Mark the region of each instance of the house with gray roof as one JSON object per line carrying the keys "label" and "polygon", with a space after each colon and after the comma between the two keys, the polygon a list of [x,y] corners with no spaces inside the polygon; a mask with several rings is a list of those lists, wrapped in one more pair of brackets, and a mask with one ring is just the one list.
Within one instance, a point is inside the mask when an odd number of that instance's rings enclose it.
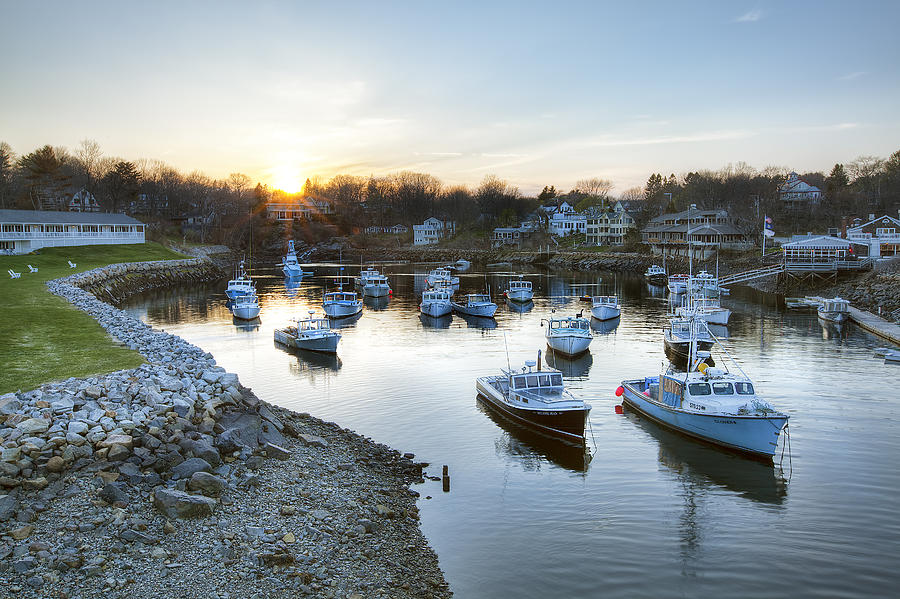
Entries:
{"label": "house with gray roof", "polygon": [[109,244],[141,244],[145,242],[145,224],[125,214],[113,213],[45,211],[0,209],[0,252],[10,254],[25,254],[44,247],[71,246]]}
{"label": "house with gray roof", "polygon": [[753,247],[752,242],[736,227],[726,211],[719,209],[698,209],[693,203],[689,209],[681,212],[664,214],[652,219],[642,231],[642,242],[650,246],[654,254],[676,255],[688,256],[689,248],[695,257],[706,258],[712,255],[714,250],[718,248],[724,249],[743,250]]}

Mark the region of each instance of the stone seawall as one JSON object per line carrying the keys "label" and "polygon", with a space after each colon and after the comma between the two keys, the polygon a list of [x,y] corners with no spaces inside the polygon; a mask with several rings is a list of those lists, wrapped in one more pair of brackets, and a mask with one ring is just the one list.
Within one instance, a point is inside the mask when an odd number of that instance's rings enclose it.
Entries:
{"label": "stone seawall", "polygon": [[423,482],[423,463],[331,423],[268,405],[240,384],[238,377],[217,366],[212,355],[176,336],[156,330],[85,291],[80,286],[120,299],[151,284],[206,272],[203,264],[191,260],[153,264],[114,265],[48,282],[48,289],[94,317],[116,339],[141,353],[148,361],[139,368],[82,379],[71,379],[0,397],[0,596],[36,597],[280,597],[297,594],[329,598],[351,596],[450,597],[435,555],[418,528],[417,494],[408,485]]}
{"label": "stone seawall", "polygon": [[221,263],[210,259],[193,258],[184,260],[143,262],[116,264],[72,275],[63,279],[68,283],[87,291],[98,298],[116,305],[135,294],[154,289],[166,287],[182,283],[199,282],[215,280],[224,277],[227,271]]}

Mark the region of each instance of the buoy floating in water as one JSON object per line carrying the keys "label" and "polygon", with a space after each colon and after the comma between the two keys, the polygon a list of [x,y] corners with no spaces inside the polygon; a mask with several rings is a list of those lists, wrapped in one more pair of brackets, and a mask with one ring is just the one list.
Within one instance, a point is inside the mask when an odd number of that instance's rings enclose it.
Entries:
{"label": "buoy floating in water", "polygon": [[620,386],[615,390],[615,394],[617,397],[621,397],[622,396],[624,392],[624,388],[621,386]]}
{"label": "buoy floating in water", "polygon": [[624,412],[623,406],[621,404],[617,404],[616,406],[615,404],[615,413],[618,414],[623,414]]}

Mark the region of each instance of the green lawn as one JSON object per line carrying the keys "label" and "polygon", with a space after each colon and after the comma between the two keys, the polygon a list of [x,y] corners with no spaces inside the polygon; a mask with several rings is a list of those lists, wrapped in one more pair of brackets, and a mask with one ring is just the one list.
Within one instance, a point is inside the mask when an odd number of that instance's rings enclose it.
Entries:
{"label": "green lawn", "polygon": [[[30,390],[46,382],[75,377],[82,377],[135,367],[144,362],[141,355],[118,344],[89,316],[47,290],[45,281],[113,263],[174,259],[186,258],[155,243],[46,248],[32,254],[20,256],[0,256],[0,371],[0,394],[18,390]],[[20,279],[10,279],[7,268],[21,273]],[[28,264],[40,269],[38,273],[29,273]],[[77,269],[68,268],[68,259],[77,264]]]}

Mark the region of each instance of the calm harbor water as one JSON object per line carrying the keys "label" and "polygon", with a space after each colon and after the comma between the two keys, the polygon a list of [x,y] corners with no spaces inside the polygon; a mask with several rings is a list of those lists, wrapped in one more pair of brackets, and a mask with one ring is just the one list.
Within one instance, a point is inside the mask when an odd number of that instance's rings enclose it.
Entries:
{"label": "calm harbor water", "polygon": [[[336,266],[319,265],[314,276],[289,287],[275,268],[257,272],[262,312],[257,325],[231,320],[222,283],[156,292],[133,298],[126,310],[213,353],[220,364],[267,401],[333,421],[430,463],[428,474],[440,475],[441,465],[448,464],[453,488],[444,494],[438,481],[419,485],[422,526],[457,597],[693,597],[701,595],[755,597],[863,597],[892,595],[898,584],[900,468],[900,370],[871,356],[884,342],[850,325],[824,328],[812,312],[787,312],[750,297],[728,297],[722,302],[735,311],[723,342],[769,402],[790,415],[791,451],[773,465],[757,463],[680,437],[630,413],[616,414],[614,391],[622,379],[658,374],[663,357],[661,329],[665,323],[666,297],[637,278],[613,273],[532,273],[536,300],[524,307],[501,303],[495,321],[454,317],[436,320],[418,316],[417,306],[429,265],[385,266],[395,295],[367,303],[361,318],[345,326],[337,357],[286,351],[273,343],[273,329],[320,306],[325,287],[332,288]],[[589,356],[556,363],[571,390],[591,402],[589,458],[581,451],[543,438],[502,420],[476,400],[475,377],[497,373],[510,362],[514,368],[546,349],[540,321],[552,313],[569,314],[588,306],[577,299],[583,293],[618,294],[624,311],[619,322],[597,327]],[[463,273],[461,291],[503,290],[509,273]]]}

